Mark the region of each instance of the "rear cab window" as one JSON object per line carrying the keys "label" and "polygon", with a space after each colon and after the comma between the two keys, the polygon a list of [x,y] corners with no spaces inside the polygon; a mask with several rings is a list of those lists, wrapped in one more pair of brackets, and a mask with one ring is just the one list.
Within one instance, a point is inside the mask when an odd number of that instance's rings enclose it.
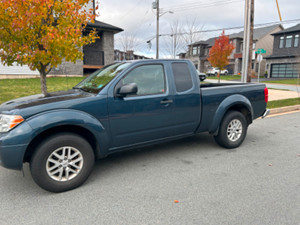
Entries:
{"label": "rear cab window", "polygon": [[191,74],[187,63],[183,62],[174,62],[176,63],[172,63],[172,68],[174,76],[176,90],[178,93],[187,91],[193,88],[193,83]]}

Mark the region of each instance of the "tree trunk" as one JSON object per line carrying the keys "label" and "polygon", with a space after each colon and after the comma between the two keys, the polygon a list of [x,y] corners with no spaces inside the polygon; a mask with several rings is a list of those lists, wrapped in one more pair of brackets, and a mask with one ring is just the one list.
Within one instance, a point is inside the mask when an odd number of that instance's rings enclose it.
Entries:
{"label": "tree trunk", "polygon": [[218,77],[218,83],[220,83],[220,82],[221,68],[220,70],[219,68]]}
{"label": "tree trunk", "polygon": [[41,87],[42,95],[43,93],[45,97],[49,96],[49,95],[47,91],[47,84],[46,77],[46,73],[45,69],[47,68],[43,68],[39,71],[40,73]]}

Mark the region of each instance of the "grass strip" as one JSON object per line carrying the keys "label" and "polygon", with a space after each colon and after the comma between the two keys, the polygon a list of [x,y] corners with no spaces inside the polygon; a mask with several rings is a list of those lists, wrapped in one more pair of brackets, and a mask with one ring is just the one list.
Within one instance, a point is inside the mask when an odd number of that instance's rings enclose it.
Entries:
{"label": "grass strip", "polygon": [[[229,80],[227,81],[234,80],[241,80],[241,76],[239,75],[221,75],[220,78],[220,80]],[[216,76],[207,76],[207,80],[208,79],[218,80],[218,77]]]}
{"label": "grass strip", "polygon": [[[26,78],[24,79],[0,79],[0,104],[7,101],[18,98],[31,95],[40,94],[41,90],[40,78]],[[71,89],[73,87],[86,77],[48,77],[47,82],[48,92],[51,92]]]}
{"label": "grass strip", "polygon": [[297,85],[297,79],[288,79],[286,80],[269,80],[263,81],[263,83],[267,83],[280,84],[284,84]]}
{"label": "grass strip", "polygon": [[289,99],[277,100],[268,102],[267,107],[268,108],[272,109],[273,108],[278,108],[283,107],[296,105],[300,105],[300,98],[291,98],[293,99]]}

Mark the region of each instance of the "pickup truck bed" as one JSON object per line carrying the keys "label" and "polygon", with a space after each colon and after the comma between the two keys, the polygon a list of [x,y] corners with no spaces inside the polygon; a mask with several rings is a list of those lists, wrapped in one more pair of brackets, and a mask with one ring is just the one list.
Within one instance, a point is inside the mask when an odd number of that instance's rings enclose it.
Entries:
{"label": "pickup truck bed", "polygon": [[[197,132],[202,132],[209,131],[210,133],[214,133],[217,125],[220,123],[220,119],[214,122],[214,118],[215,119],[222,116],[218,114],[218,109],[223,107],[219,105],[224,103],[224,107],[231,107],[225,100],[235,102],[233,107],[237,107],[237,102],[240,102],[241,105],[245,105],[246,102],[248,106],[249,115],[252,115],[248,119],[248,123],[251,124],[253,120],[263,115],[266,109],[265,102],[265,95],[261,93],[264,92],[265,86],[264,84],[246,83],[211,83],[207,84],[201,84],[200,89],[201,89],[202,107],[202,118],[206,119],[201,121],[201,125]],[[252,107],[256,109],[251,112]]]}

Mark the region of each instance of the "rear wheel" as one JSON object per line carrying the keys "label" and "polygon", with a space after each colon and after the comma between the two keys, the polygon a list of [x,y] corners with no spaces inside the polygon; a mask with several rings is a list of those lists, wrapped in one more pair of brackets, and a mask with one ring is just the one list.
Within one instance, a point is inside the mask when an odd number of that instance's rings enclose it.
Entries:
{"label": "rear wheel", "polygon": [[41,143],[37,148],[31,160],[30,167],[32,176],[34,180],[39,186],[48,191],[55,192],[61,192],[73,189],[84,183],[92,171],[95,159],[93,151],[89,143],[81,137],[77,135],[69,133],[62,133],[50,137]]}
{"label": "rear wheel", "polygon": [[247,132],[248,125],[245,116],[241,113],[237,111],[229,111],[224,117],[221,123],[218,134],[217,136],[214,136],[216,142],[221,146],[229,149],[239,147],[243,142],[246,136]]}

